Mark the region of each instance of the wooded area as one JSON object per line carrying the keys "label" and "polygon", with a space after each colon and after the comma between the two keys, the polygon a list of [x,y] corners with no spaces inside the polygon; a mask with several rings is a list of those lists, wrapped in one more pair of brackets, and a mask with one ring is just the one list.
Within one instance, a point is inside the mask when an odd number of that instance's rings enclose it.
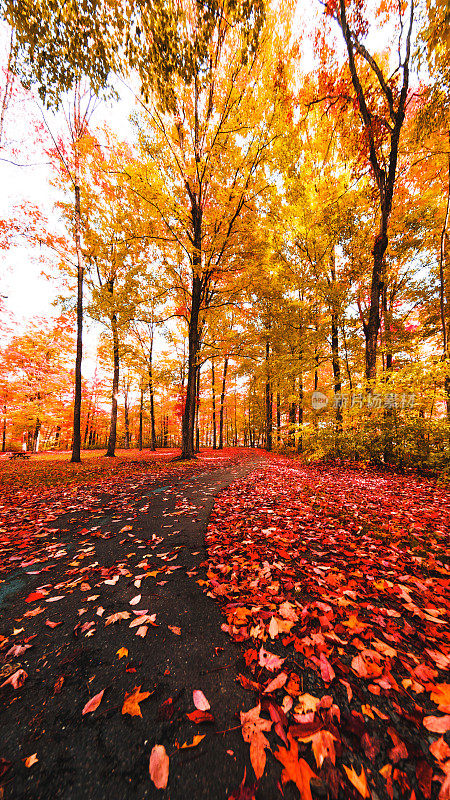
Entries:
{"label": "wooded area", "polygon": [[[37,91],[46,110],[36,127],[60,197],[57,213],[66,233],[60,233],[36,206],[24,206],[2,221],[2,247],[11,249],[21,237],[36,248],[45,271],[54,271],[67,284],[61,315],[58,319],[31,319],[26,329],[15,326],[4,309],[0,381],[2,450],[72,449],[72,461],[79,461],[82,448],[148,448],[181,446],[183,459],[191,458],[200,447],[247,446],[304,453],[308,459],[330,455],[443,470],[449,463],[450,378],[449,135],[447,4],[383,3],[378,6],[332,0],[317,9],[313,22],[289,0],[272,5],[220,2],[133,4],[118,8],[114,2],[71,4],[59,15],[57,4],[0,2],[1,12],[10,29],[1,98],[1,145],[5,153],[15,117],[15,101],[32,104]],[[110,93],[127,91],[126,82],[136,90],[132,138],[123,142],[112,124],[94,125],[96,101],[115,105]],[[82,378],[83,326],[90,318],[103,326],[94,377]],[[48,109],[59,109],[60,130],[48,125]],[[313,40],[313,56],[304,55]]]}

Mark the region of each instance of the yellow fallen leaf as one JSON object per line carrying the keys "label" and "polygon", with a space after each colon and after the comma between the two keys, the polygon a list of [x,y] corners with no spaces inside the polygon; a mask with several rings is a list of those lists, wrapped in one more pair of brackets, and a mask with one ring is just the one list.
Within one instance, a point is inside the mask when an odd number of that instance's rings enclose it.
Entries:
{"label": "yellow fallen leaf", "polygon": [[116,654],[119,656],[119,659],[123,657],[127,657],[128,655],[128,649],[127,649],[124,647],[123,647],[119,649]]}

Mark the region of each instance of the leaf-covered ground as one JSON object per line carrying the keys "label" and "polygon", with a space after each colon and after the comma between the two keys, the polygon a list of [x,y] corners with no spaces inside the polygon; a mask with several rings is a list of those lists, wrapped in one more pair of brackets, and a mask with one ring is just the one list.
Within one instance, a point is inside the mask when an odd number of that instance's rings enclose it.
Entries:
{"label": "leaf-covered ground", "polygon": [[7,800],[138,800],[198,798],[202,800],[321,800],[450,799],[450,745],[448,545],[450,494],[433,481],[341,466],[302,466],[298,461],[245,450],[203,453],[193,465],[168,462],[174,453],[89,460],[79,467],[57,460],[2,463],[0,569],[0,798]]}
{"label": "leaf-covered ground", "polygon": [[208,578],[206,589],[223,604],[224,623],[222,627],[243,648],[242,672],[237,678],[250,693],[251,711],[241,716],[244,740],[249,743],[253,772],[232,797],[245,800],[258,796],[271,760],[277,760],[283,768],[274,797],[296,786],[297,797],[361,798],[438,798],[446,800],[450,797],[450,645],[449,550],[450,494],[431,481],[342,466],[305,466],[284,458],[274,458],[263,468],[225,490],[216,501],[207,532]]}

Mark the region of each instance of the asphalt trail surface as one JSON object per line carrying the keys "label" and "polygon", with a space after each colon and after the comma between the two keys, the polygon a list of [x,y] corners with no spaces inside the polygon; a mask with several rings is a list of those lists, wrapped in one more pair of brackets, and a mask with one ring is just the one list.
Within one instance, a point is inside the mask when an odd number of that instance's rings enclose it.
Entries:
{"label": "asphalt trail surface", "polygon": [[[85,518],[83,529],[75,513],[51,523],[55,543],[48,561],[17,570],[0,585],[3,591],[0,612],[0,634],[10,640],[0,651],[0,682],[15,669],[23,668],[29,676],[18,690],[9,685],[0,688],[0,798],[7,800],[122,800],[146,798],[228,798],[251,768],[239,725],[238,711],[249,708],[249,697],[235,680],[241,649],[220,629],[223,621],[218,604],[204,593],[198,582],[205,578],[204,533],[216,493],[259,466],[263,459],[257,458],[223,469],[205,470],[193,476],[158,481],[143,479],[116,503],[111,495]],[[149,778],[149,757],[154,744],[163,744],[171,760],[167,790],[157,790]],[[216,722],[196,725],[185,714],[194,710],[192,690],[201,689],[209,700]],[[122,713],[124,698],[137,687],[151,695],[140,704],[142,717]],[[136,635],[138,628],[128,626],[143,610],[154,617],[155,625],[148,623],[144,639]],[[104,688],[105,692],[98,709],[82,716],[84,704]],[[206,736],[196,747],[182,748],[198,733]],[[111,615],[126,611],[131,617],[106,624]],[[37,762],[27,768],[24,760],[36,753]],[[257,797],[274,796],[261,785]],[[128,655],[118,656],[120,648],[128,649]],[[134,605],[129,601],[141,595]]]}

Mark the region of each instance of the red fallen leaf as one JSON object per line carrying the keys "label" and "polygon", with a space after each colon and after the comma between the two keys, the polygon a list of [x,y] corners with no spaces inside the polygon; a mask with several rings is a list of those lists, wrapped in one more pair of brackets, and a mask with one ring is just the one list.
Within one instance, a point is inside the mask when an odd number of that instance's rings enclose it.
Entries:
{"label": "red fallen leaf", "polygon": [[389,757],[391,761],[396,764],[401,760],[408,758],[408,751],[405,744],[402,741],[389,751]]}
{"label": "red fallen leaf", "polygon": [[320,655],[320,668],[321,676],[323,680],[327,684],[334,680],[335,676],[335,673],[331,665],[328,660],[325,656],[323,652]]}
{"label": "red fallen leaf", "polygon": [[1,684],[0,683],[0,688],[8,684],[10,684],[16,689],[21,687],[24,683],[28,675],[25,670],[19,669],[11,675]]}
{"label": "red fallen leaf", "polygon": [[282,659],[275,655],[267,651],[261,646],[259,653],[259,660],[258,662],[260,666],[265,667],[269,671],[275,671],[281,667],[285,660],[284,658]]}
{"label": "red fallen leaf", "polygon": [[174,708],[173,699],[170,697],[162,703],[160,707],[158,712],[160,719],[168,721],[172,717],[174,712]]}
{"label": "red fallen leaf", "polygon": [[280,747],[274,754],[275,758],[281,762],[284,768],[282,772],[282,783],[284,784],[290,781],[294,782],[299,791],[301,800],[312,800],[310,785],[310,779],[317,777],[304,759],[298,759],[298,744],[289,733],[288,736],[290,746],[289,750]]}
{"label": "red fallen leaf", "polygon": [[0,779],[3,777],[10,768],[12,763],[8,761],[2,757],[0,757]]}
{"label": "red fallen leaf", "polygon": [[64,677],[60,676],[56,681],[54,685],[54,693],[58,695],[61,691],[64,681]]}
{"label": "red fallen leaf", "polygon": [[424,796],[427,800],[431,797],[431,789],[433,773],[433,769],[432,768],[425,759],[421,759],[417,764],[416,769],[416,775],[418,782],[420,788]]}
{"label": "red fallen leaf", "polygon": [[438,800],[450,800],[450,772],[448,772],[441,787]]}
{"label": "red fallen leaf", "polygon": [[149,773],[152,781],[157,789],[164,789],[167,787],[169,771],[169,758],[163,745],[155,745],[151,752],[149,766]]}
{"label": "red fallen leaf", "polygon": [[30,603],[43,598],[48,594],[48,592],[38,591],[30,593],[25,600],[25,602]]}
{"label": "red fallen leaf", "polygon": [[319,731],[323,728],[323,721],[319,719],[314,719],[314,721],[307,723],[298,723],[292,724],[289,728],[289,732],[291,736],[297,739],[304,740],[308,740],[311,736]]}
{"label": "red fallen leaf", "polygon": [[242,781],[236,792],[231,795],[227,800],[256,800],[256,795],[255,795],[257,783],[250,786],[245,786],[246,774],[246,768],[244,768],[244,776]]}
{"label": "red fallen leaf", "polygon": [[62,622],[55,622],[48,620],[46,620],[45,625],[51,628],[54,628],[62,624]]}
{"label": "red fallen leaf", "polygon": [[105,690],[103,688],[99,693],[92,697],[90,701],[87,702],[82,711],[82,715],[87,714],[85,713],[90,713],[97,709],[102,699]]}
{"label": "red fallen leaf", "polygon": [[254,649],[246,649],[244,653],[244,657],[246,665],[250,666],[253,661],[257,661],[258,655],[257,656],[257,651]]}
{"label": "red fallen leaf", "polygon": [[249,679],[245,675],[239,674],[236,679],[236,680],[240,682],[244,689],[250,690],[258,692],[262,690],[262,686],[259,684]]}
{"label": "red fallen leaf", "polygon": [[337,739],[328,731],[323,730],[316,733],[311,737],[312,743],[312,747],[318,769],[320,769],[325,758],[329,757],[333,764],[335,764],[336,758],[334,743]]}
{"label": "red fallen leaf", "polygon": [[201,711],[207,711],[210,709],[210,705],[207,699],[201,690],[193,690],[193,701],[196,708]]}
{"label": "red fallen leaf", "polygon": [[286,682],[288,677],[285,672],[281,672],[278,676],[271,681],[269,683],[264,689],[264,693],[269,693],[275,691],[280,688],[284,686]]}
{"label": "red fallen leaf", "polygon": [[204,722],[214,722],[215,719],[212,713],[198,709],[185,715],[193,722],[197,724]]}
{"label": "red fallen leaf", "polygon": [[442,717],[430,716],[424,717],[423,722],[423,726],[428,730],[437,733],[446,733],[450,728],[450,714]]}
{"label": "red fallen leaf", "polygon": [[370,792],[367,785],[366,775],[365,774],[364,769],[361,765],[361,770],[360,775],[357,774],[353,767],[349,768],[347,766],[343,765],[345,771],[349,780],[352,784],[357,790],[363,798],[370,798]]}
{"label": "red fallen leaf", "polygon": [[361,738],[361,744],[367,757],[373,762],[380,750],[380,741],[376,738],[371,738],[366,731]]}

